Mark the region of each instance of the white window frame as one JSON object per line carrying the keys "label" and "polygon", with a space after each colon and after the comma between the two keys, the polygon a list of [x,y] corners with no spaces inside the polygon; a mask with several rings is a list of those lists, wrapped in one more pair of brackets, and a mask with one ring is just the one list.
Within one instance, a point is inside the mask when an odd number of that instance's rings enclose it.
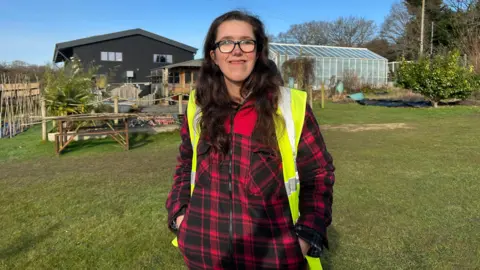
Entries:
{"label": "white window frame", "polygon": [[101,54],[101,61],[108,61],[108,52],[106,52],[102,51]]}
{"label": "white window frame", "polygon": [[115,52],[115,61],[120,62],[124,61],[123,60],[123,53],[121,52]]}
{"label": "white window frame", "polygon": [[108,52],[108,61],[115,61],[115,52]]}
{"label": "white window frame", "polygon": [[123,60],[123,53],[121,52],[115,52],[105,51],[101,51],[101,53],[100,57],[101,61],[118,62],[122,62]]}

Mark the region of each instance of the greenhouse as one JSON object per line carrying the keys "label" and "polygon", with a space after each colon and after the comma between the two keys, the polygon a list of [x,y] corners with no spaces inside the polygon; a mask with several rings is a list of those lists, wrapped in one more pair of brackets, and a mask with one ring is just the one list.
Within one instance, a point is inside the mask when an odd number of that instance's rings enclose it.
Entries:
{"label": "greenhouse", "polygon": [[342,81],[348,77],[356,76],[361,84],[367,84],[377,86],[381,86],[387,84],[388,66],[388,60],[385,58],[365,48],[355,48],[309,45],[290,44],[270,43],[270,57],[280,69],[286,60],[293,59],[301,56],[314,58],[314,72],[315,74],[314,89],[319,89],[321,84],[329,85],[333,85],[340,81]]}

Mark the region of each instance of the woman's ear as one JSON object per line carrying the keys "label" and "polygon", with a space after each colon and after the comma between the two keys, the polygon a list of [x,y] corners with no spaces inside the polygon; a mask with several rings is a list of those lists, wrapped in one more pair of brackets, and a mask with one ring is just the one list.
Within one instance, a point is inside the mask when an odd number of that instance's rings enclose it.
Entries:
{"label": "woman's ear", "polygon": [[218,65],[216,60],[215,51],[213,50],[210,51],[210,56],[212,60],[213,60],[216,65]]}

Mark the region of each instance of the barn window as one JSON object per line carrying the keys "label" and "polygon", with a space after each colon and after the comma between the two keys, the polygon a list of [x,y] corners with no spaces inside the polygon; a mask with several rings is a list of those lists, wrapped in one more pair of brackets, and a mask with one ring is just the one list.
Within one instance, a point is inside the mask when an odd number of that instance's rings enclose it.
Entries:
{"label": "barn window", "polygon": [[123,60],[123,53],[121,52],[101,52],[101,61],[111,61],[122,62]]}
{"label": "barn window", "polygon": [[111,61],[115,61],[115,52],[108,52],[108,60]]}
{"label": "barn window", "polygon": [[116,52],[115,55],[115,61],[122,62],[123,58],[123,53],[121,52]]}
{"label": "barn window", "polygon": [[154,54],[153,57],[153,62],[156,63],[172,63],[173,58],[172,55],[158,54]]}

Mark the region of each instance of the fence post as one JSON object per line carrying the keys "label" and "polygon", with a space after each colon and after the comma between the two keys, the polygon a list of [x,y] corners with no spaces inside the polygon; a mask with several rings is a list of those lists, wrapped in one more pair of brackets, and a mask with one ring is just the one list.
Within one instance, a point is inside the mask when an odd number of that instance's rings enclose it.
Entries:
{"label": "fence post", "polygon": [[47,139],[47,122],[45,118],[46,118],[46,103],[44,98],[41,98],[41,106],[42,124],[42,140],[44,143]]}
{"label": "fence post", "polygon": [[[114,95],[114,113],[117,114],[118,114],[119,111],[118,96],[117,94],[115,97]],[[118,119],[115,119],[114,122],[116,126],[118,123]]]}
{"label": "fence post", "polygon": [[325,106],[324,107],[325,103],[325,89],[323,81],[321,84],[321,108],[323,109]]}
{"label": "fence post", "polygon": [[162,80],[162,87],[163,85],[162,91],[162,95],[164,104],[168,105],[169,103],[168,99],[167,98],[169,94],[168,91],[168,68],[164,68],[166,69],[163,69]]}
{"label": "fence post", "polygon": [[183,110],[183,93],[180,93],[178,100],[179,104],[179,115],[182,115],[184,113]]}
{"label": "fence post", "polygon": [[309,85],[308,88],[309,101],[309,105],[313,110],[313,86],[311,85]]}
{"label": "fence post", "polygon": [[139,95],[140,91],[136,92],[135,93],[135,98],[134,96],[135,100],[135,105],[136,103],[138,108],[139,107],[141,106],[142,98],[139,98]]}
{"label": "fence post", "polygon": [[[3,136],[3,126],[5,121],[3,117],[3,102],[5,91],[6,90],[2,90],[3,86],[0,84],[0,138],[4,137]],[[0,78],[1,79],[0,83],[3,81],[3,78]],[[6,112],[5,115],[6,117]]]}
{"label": "fence post", "polygon": [[[7,104],[8,104],[9,112],[8,123],[9,133],[9,137],[12,138],[13,131],[12,127],[14,124],[14,115],[13,104],[13,100],[10,99]],[[11,95],[10,98],[12,98]]]}

